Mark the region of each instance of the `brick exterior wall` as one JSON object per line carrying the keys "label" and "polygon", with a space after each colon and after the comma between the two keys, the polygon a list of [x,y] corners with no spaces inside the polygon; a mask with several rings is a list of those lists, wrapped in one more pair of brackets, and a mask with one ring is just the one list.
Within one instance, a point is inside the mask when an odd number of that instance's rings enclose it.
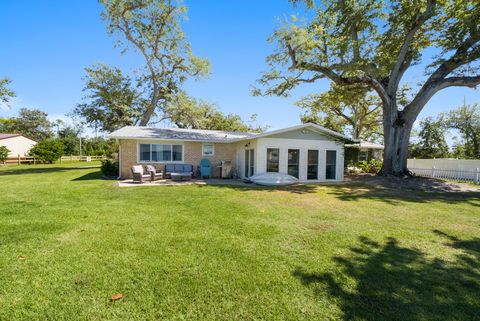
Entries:
{"label": "brick exterior wall", "polygon": [[[236,167],[236,144],[215,143],[215,152],[214,156],[208,157],[202,156],[202,142],[144,142],[147,143],[184,144],[184,163],[194,165],[195,172],[202,158],[209,159],[212,166],[212,177],[220,177],[220,170],[217,166],[217,162],[223,160],[232,161],[232,172]],[[120,140],[120,172],[121,178],[132,178],[131,167],[138,164],[137,159],[138,152],[137,148],[139,141],[135,140]],[[167,162],[165,163],[150,163],[153,165],[159,170],[164,171],[164,167]],[[147,166],[148,163],[141,163]]]}

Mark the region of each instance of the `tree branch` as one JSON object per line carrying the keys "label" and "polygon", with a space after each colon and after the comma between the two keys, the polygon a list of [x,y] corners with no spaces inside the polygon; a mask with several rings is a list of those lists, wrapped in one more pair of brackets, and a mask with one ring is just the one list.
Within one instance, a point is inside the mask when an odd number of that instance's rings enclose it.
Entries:
{"label": "tree branch", "polygon": [[326,67],[316,64],[305,62],[299,62],[296,56],[296,52],[289,42],[290,38],[288,37],[284,40],[292,63],[291,69],[305,70],[318,72],[322,74],[334,82],[338,84],[348,85],[349,84],[362,84],[362,83],[367,85],[376,91],[385,105],[390,105],[390,99],[385,88],[378,80],[371,76],[364,74],[358,76],[354,76],[344,77],[338,74],[333,70],[333,66]]}
{"label": "tree branch", "polygon": [[405,114],[414,119],[416,118],[424,106],[434,94],[443,89],[450,87],[465,87],[474,88],[480,84],[480,75],[469,77],[450,77],[440,80],[427,82],[420,90],[413,101],[405,107]]}
{"label": "tree branch", "polygon": [[416,18],[410,30],[407,34],[398,54],[396,63],[390,75],[390,80],[388,84],[387,90],[390,96],[394,95],[398,87],[401,77],[410,64],[411,62],[411,57],[409,60],[407,57],[410,47],[414,40],[416,33],[433,14],[435,10],[436,4],[436,0],[428,0],[428,4],[426,10]]}

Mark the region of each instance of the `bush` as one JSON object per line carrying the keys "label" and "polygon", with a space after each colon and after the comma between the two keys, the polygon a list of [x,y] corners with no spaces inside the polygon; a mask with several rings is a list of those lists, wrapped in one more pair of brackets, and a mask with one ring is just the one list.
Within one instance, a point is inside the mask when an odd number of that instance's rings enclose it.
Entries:
{"label": "bush", "polygon": [[37,159],[42,162],[49,163],[50,164],[59,159],[64,155],[64,146],[62,142],[56,139],[46,139],[38,143],[30,150],[29,154]]}
{"label": "bush", "polygon": [[101,170],[102,174],[107,177],[118,177],[119,173],[119,166],[118,162],[113,160],[108,159],[102,161]]}
{"label": "bush", "polygon": [[5,161],[8,157],[8,155],[10,151],[9,149],[8,151],[8,148],[4,146],[0,146],[0,162],[5,162]]}
{"label": "bush", "polygon": [[370,173],[375,174],[379,172],[382,166],[383,162],[380,160],[371,159],[370,162],[365,161],[365,160],[359,163],[358,166],[364,173]]}

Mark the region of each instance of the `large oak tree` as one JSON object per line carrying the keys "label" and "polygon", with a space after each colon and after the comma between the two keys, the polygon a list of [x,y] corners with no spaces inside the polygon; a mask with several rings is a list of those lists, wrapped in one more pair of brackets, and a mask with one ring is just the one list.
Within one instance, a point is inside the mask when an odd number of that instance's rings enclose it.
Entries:
{"label": "large oak tree", "polygon": [[[375,92],[382,101],[384,141],[385,145],[382,175],[408,175],[407,162],[408,144],[413,123],[431,97],[441,90],[449,87],[458,86],[475,88],[480,82],[480,2],[473,0],[425,0],[421,1],[395,0],[386,2],[374,0],[345,0],[335,1],[291,0],[295,3],[305,3],[313,12],[313,18],[306,21],[294,19],[277,29],[270,39],[277,44],[276,51],[266,59],[271,69],[263,74],[259,82],[266,87],[262,94],[284,95],[301,83],[310,83],[326,78],[340,86],[361,85]],[[425,77],[410,101],[405,107],[399,106],[397,98],[405,73],[413,66],[424,63]]]}

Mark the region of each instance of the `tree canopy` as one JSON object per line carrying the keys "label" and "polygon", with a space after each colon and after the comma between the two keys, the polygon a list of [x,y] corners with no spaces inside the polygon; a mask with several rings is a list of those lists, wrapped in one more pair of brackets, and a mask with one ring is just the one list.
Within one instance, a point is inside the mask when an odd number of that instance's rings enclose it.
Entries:
{"label": "tree canopy", "polygon": [[118,45],[125,50],[132,48],[139,52],[143,59],[145,64],[144,68],[138,72],[136,79],[143,95],[144,102],[139,125],[144,126],[148,124],[157,111],[162,113],[172,95],[178,93],[183,83],[187,78],[192,77],[196,79],[208,75],[210,66],[207,60],[196,56],[192,53],[191,46],[181,28],[181,21],[186,19],[187,7],[173,0],[100,0],[104,7],[102,17],[106,23],[109,33],[118,35]]}
{"label": "tree canopy", "polygon": [[307,111],[303,118],[304,122],[309,121],[318,123],[320,125],[335,131],[348,135],[357,140],[379,141],[382,135],[381,130],[382,119],[381,116],[382,108],[381,103],[377,97],[368,94],[365,88],[357,86],[339,86],[333,85],[330,90],[321,94],[314,94],[304,97],[296,104]]}
{"label": "tree canopy", "polygon": [[[193,98],[188,96],[184,93],[180,93],[170,100],[165,110],[164,118],[171,121],[180,128],[204,129],[211,130],[237,131],[246,132],[261,132],[267,129],[266,128],[247,124],[242,120],[240,116],[233,114],[229,114],[225,115],[214,105],[205,101]],[[255,119],[255,115],[252,115],[252,123]]]}
{"label": "tree canopy", "polygon": [[138,123],[142,115],[145,102],[140,93],[133,85],[130,77],[124,76],[119,68],[109,66],[102,64],[98,64],[90,68],[85,69],[87,74],[84,79],[85,85],[83,90],[86,94],[83,102],[77,105],[73,113],[85,121],[89,127],[105,132],[111,132],[124,126],[133,125]]}
{"label": "tree canopy", "polygon": [[15,97],[16,95],[14,91],[8,88],[8,86],[11,82],[11,80],[7,78],[4,78],[0,79],[0,103],[7,104],[9,103],[11,98]]}
{"label": "tree canopy", "polygon": [[40,141],[48,138],[52,136],[52,123],[47,119],[48,114],[38,109],[33,109],[21,108],[17,117],[7,118],[0,119],[0,132],[17,133],[21,134],[36,141]]}
{"label": "tree canopy", "polygon": [[[443,89],[454,86],[475,87],[480,83],[480,2],[472,0],[441,0],[412,1],[394,0],[390,1],[362,0],[323,1],[319,3],[313,0],[292,0],[296,4],[306,4],[313,14],[311,19],[299,19],[295,17],[278,28],[269,40],[276,44],[276,50],[266,59],[270,69],[259,78],[260,88],[253,92],[258,94],[286,96],[294,88],[303,83],[311,83],[323,79],[327,79],[339,86],[359,85],[373,91],[382,102],[383,126],[385,145],[382,174],[408,175],[406,160],[411,129],[420,112],[433,95]],[[410,102],[404,106],[399,105],[397,98],[405,74],[413,65],[424,65],[425,76],[417,88]],[[426,50],[435,47],[433,56],[428,58]]]}
{"label": "tree canopy", "polygon": [[480,106],[477,102],[473,104],[462,106],[448,113],[443,115],[445,126],[449,128],[457,130],[461,135],[464,142],[462,151],[465,158],[480,158]]}
{"label": "tree canopy", "polygon": [[449,151],[445,136],[445,127],[442,120],[435,120],[431,117],[428,117],[420,122],[420,130],[418,135],[419,141],[416,143],[410,145],[409,157],[422,158],[445,158],[449,157]]}

